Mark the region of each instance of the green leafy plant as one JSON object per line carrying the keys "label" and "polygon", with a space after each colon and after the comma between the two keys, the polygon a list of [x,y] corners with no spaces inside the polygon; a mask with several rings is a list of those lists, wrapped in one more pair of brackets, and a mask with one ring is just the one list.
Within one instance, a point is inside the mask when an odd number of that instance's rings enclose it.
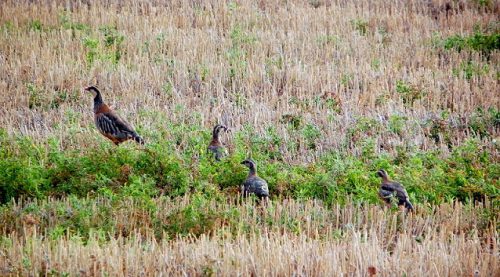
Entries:
{"label": "green leafy plant", "polygon": [[500,34],[498,33],[489,34],[485,33],[478,29],[471,35],[467,36],[456,35],[448,37],[444,41],[444,48],[448,50],[453,49],[459,52],[464,50],[475,51],[479,52],[487,56],[489,56],[492,51],[500,49]]}
{"label": "green leafy plant", "polygon": [[[147,210],[155,209],[149,200],[160,195],[175,197],[195,192],[209,198],[236,194],[248,171],[239,163],[248,156],[257,161],[259,174],[267,180],[273,197],[316,198],[332,203],[350,197],[357,201],[377,202],[376,185],[379,181],[374,174],[380,168],[392,168],[397,173],[405,172],[403,180],[408,184],[408,190],[415,194],[415,202],[441,203],[447,199],[459,199],[464,201],[470,197],[491,197],[495,196],[494,182],[498,169],[487,149],[479,148],[477,141],[470,141],[463,146],[455,147],[450,144],[450,149],[456,153],[449,157],[443,156],[432,151],[422,151],[409,147],[397,146],[393,154],[378,153],[378,145],[373,135],[385,132],[402,133],[405,122],[405,118],[393,117],[386,126],[378,121],[367,118],[359,118],[356,127],[348,130],[349,143],[356,152],[325,152],[316,162],[305,165],[288,165],[281,151],[289,147],[296,147],[301,140],[306,148],[315,148],[321,136],[319,128],[311,123],[300,125],[296,130],[291,124],[290,129],[293,138],[286,141],[272,126],[259,135],[250,125],[235,133],[234,145],[231,155],[221,162],[215,163],[206,153],[207,142],[210,136],[209,132],[200,132],[200,126],[181,124],[167,126],[170,139],[159,142],[150,141],[145,150],[135,149],[134,143],[124,144],[117,148],[103,138],[98,140],[96,145],[82,150],[62,150],[60,140],[51,139],[48,145],[23,137],[13,137],[4,131],[0,133],[0,171],[7,173],[0,175],[0,190],[3,203],[23,197],[42,198],[48,196],[62,197],[69,195],[76,197],[99,195],[112,200],[131,198],[142,203]],[[492,109],[478,112],[477,117],[470,126],[478,135],[487,136],[499,125],[498,111]],[[430,122],[429,131],[439,142],[449,143],[449,131],[441,122],[447,118],[445,114],[441,119]],[[434,184],[428,188],[429,179]]]}
{"label": "green leafy plant", "polygon": [[453,73],[455,76],[459,76],[464,78],[468,80],[470,80],[474,77],[480,77],[488,73],[489,71],[489,66],[486,64],[481,66],[481,65],[473,63],[472,61],[467,61],[469,62],[462,62],[459,67],[460,68],[455,68],[453,69]]}
{"label": "green leafy plant", "polygon": [[415,101],[421,99],[426,93],[421,89],[413,85],[411,85],[399,79],[396,83],[396,92],[400,94],[402,98],[404,104],[408,106],[412,106]]}
{"label": "green leafy plant", "polygon": [[366,20],[362,19],[353,19],[355,20],[351,20],[351,23],[354,28],[354,29],[358,31],[360,35],[366,35],[368,31],[368,23]]}
{"label": "green leafy plant", "polygon": [[93,39],[93,38],[88,37],[83,39],[83,44],[86,49],[87,49],[86,58],[87,63],[91,65],[95,62],[98,57],[98,50],[99,42],[97,39]]}
{"label": "green leafy plant", "polygon": [[29,29],[35,31],[39,32],[43,31],[44,27],[40,20],[34,20],[29,22]]}

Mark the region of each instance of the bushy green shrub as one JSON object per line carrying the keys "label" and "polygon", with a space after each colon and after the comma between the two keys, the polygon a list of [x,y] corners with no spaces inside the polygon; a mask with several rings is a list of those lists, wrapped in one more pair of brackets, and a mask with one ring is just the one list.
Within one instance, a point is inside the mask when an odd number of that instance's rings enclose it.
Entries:
{"label": "bushy green shrub", "polygon": [[[161,195],[172,197],[183,195],[190,192],[197,192],[209,197],[222,194],[235,195],[249,171],[239,163],[248,156],[257,161],[259,174],[268,181],[272,197],[316,198],[329,203],[344,202],[348,197],[358,201],[376,203],[378,186],[380,181],[374,174],[380,168],[386,169],[394,179],[403,182],[414,202],[440,203],[452,199],[466,200],[497,196],[499,192],[496,182],[499,175],[499,166],[494,162],[495,158],[474,139],[452,149],[451,155],[447,156],[434,151],[424,151],[398,146],[393,153],[378,153],[375,141],[366,133],[401,133],[401,125],[393,120],[386,126],[377,122],[361,118],[355,128],[349,131],[356,148],[362,150],[356,153],[335,151],[322,154],[317,161],[307,164],[288,164],[279,158],[279,149],[285,142],[272,127],[262,135],[257,135],[250,127],[235,133],[231,154],[220,162],[216,162],[205,152],[210,134],[195,125],[168,126],[170,140],[151,141],[143,148],[133,143],[126,143],[117,147],[105,140],[100,140],[92,147],[80,150],[62,150],[58,140],[52,138],[48,143],[36,142],[26,137],[14,137],[0,131],[0,200],[3,204],[13,198],[73,195],[80,198],[89,195],[102,195],[111,199],[131,197],[142,201],[149,210],[148,199]],[[497,124],[497,113],[490,111],[478,113],[478,119],[471,122],[470,128],[482,136],[486,133],[485,129]],[[313,144],[318,139],[316,127],[307,124],[300,127],[301,132],[295,132],[296,138]],[[482,123],[489,125],[483,128]],[[485,116],[489,120],[484,123]]]}
{"label": "bushy green shrub", "polygon": [[488,56],[491,52],[500,49],[500,33],[493,33],[491,34],[485,33],[480,30],[476,30],[473,34],[468,36],[454,35],[449,37],[444,40],[444,48],[448,50],[450,49],[454,49],[459,52],[465,50],[471,50],[476,51]]}

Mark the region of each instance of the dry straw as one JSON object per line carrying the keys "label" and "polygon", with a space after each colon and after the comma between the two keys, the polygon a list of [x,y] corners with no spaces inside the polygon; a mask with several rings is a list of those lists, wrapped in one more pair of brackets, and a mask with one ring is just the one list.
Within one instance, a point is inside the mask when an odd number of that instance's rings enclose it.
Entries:
{"label": "dry straw", "polygon": [[[98,83],[108,103],[125,115],[147,136],[170,123],[199,124],[209,130],[217,120],[237,130],[248,122],[261,132],[268,126],[276,126],[279,135],[286,139],[291,135],[284,121],[289,114],[318,127],[323,137],[315,150],[307,149],[301,140],[298,153],[285,153],[285,159],[310,160],[325,150],[346,148],[345,140],[348,129],[356,126],[357,117],[366,117],[386,125],[390,116],[399,115],[408,118],[399,135],[383,133],[357,134],[372,137],[389,152],[400,144],[426,149],[441,146],[428,137],[423,123],[445,111],[460,122],[466,122],[477,108],[498,107],[498,51],[493,52],[488,60],[476,53],[445,51],[439,44],[442,38],[457,34],[471,34],[476,25],[487,28],[498,21],[498,14],[467,4],[449,13],[443,7],[444,1],[250,1],[105,1],[90,4],[86,1],[8,1],[0,1],[0,125],[11,134],[25,134],[42,141],[50,137],[60,138],[62,148],[83,148],[99,136],[92,127],[91,99],[80,90],[85,86]],[[407,217],[372,206],[347,205],[328,208],[316,202],[297,202],[290,200],[262,210],[251,205],[209,202],[205,209],[219,212],[237,210],[240,218],[215,222],[212,228],[198,236],[161,239],[148,219],[153,216],[135,203],[122,203],[110,219],[115,231],[105,240],[92,236],[85,242],[73,235],[50,239],[47,232],[62,222],[35,214],[23,213],[24,204],[16,204],[2,214],[0,249],[0,275],[63,274],[89,276],[145,275],[296,276],[402,276],[499,276],[497,221],[485,222],[482,207],[442,205]],[[169,214],[190,204],[189,197],[178,201],[154,200],[159,211],[154,216],[167,222]],[[104,46],[104,26],[124,37],[123,42]],[[453,144],[458,144],[471,134],[459,124],[451,130]],[[469,79],[463,76],[464,60],[481,69]],[[99,41],[93,63],[89,61],[91,49],[84,41]],[[99,200],[89,209],[96,215],[92,222],[99,224],[98,208],[106,200]],[[397,89],[398,83],[406,86],[404,91],[417,96],[409,102]],[[70,200],[61,200],[64,205],[71,207]],[[121,54],[116,64],[112,55]],[[47,206],[58,201],[48,199]]]}
{"label": "dry straw", "polygon": [[[435,147],[424,126],[427,121],[445,111],[464,125],[475,108],[498,107],[498,52],[492,52],[489,62],[476,53],[445,51],[439,43],[447,36],[472,34],[475,25],[485,29],[495,28],[497,16],[489,10],[480,10],[471,3],[448,11],[443,1],[286,1],[243,1],[230,2],[218,1],[105,1],[98,3],[55,1],[3,1],[0,5],[0,104],[0,125],[11,133],[20,133],[43,139],[52,136],[60,138],[66,148],[85,146],[98,136],[92,128],[91,101],[80,89],[96,82],[103,91],[105,99],[127,117],[147,136],[168,123],[198,124],[208,129],[218,120],[237,131],[246,123],[253,124],[260,133],[268,126],[276,126],[278,133],[286,139],[290,136],[282,118],[292,115],[318,127],[322,135],[314,151],[306,149],[301,140],[299,153],[294,153],[296,159],[308,159],[325,150],[346,148],[345,136],[349,128],[355,127],[357,118],[367,116],[385,125],[391,116],[398,115],[408,119],[399,134],[372,134],[373,138],[389,152],[399,145],[413,146],[425,149]],[[115,30],[125,38],[119,45],[104,46],[103,25]],[[469,135],[469,130],[451,122],[452,144],[458,144]],[[84,42],[95,38],[99,43],[94,63],[86,61],[91,50]],[[414,99],[406,103],[403,95],[397,91],[398,81],[405,85]],[[479,71],[468,80],[462,75],[468,61]],[[115,50],[122,56],[115,65],[111,60]],[[30,109],[30,102],[37,101],[38,106]],[[76,24],[84,24],[86,29],[79,30]],[[62,101],[60,94],[70,94]]]}
{"label": "dry straw", "polygon": [[[382,276],[469,276],[476,271],[482,276],[494,276],[499,273],[497,218],[490,222],[484,217],[486,211],[482,206],[464,205],[459,203],[447,204],[427,209],[421,207],[416,214],[406,215],[385,210],[375,206],[361,206],[350,201],[344,206],[325,207],[317,201],[297,202],[293,200],[276,201],[265,209],[246,203],[239,204],[218,202],[211,200],[204,205],[200,212],[230,213],[234,215],[219,221],[212,228],[197,236],[188,236],[167,239],[155,236],[150,219],[156,216],[160,222],[167,223],[170,215],[193,204],[190,196],[180,199],[157,199],[154,203],[159,212],[146,213],[141,206],[133,201],[121,203],[114,211],[114,217],[105,220],[116,226],[116,233],[108,233],[105,240],[96,233],[84,242],[79,236],[68,234],[53,240],[45,230],[50,230],[65,219],[55,216],[47,218],[43,214],[54,214],[53,209],[70,210],[75,208],[73,200],[50,200],[37,202],[42,209],[37,213],[29,213],[10,222],[3,221],[2,239],[0,246],[0,269],[3,274],[32,275],[53,273],[90,276],[103,275],[209,275],[213,274],[225,276],[245,275],[302,276],[337,276],[343,274],[355,276],[367,276],[371,266]],[[98,215],[101,209],[111,204],[108,200],[98,198],[88,212],[96,217],[90,220],[97,224],[104,219]],[[29,202],[11,205],[11,212],[18,215],[34,204]],[[7,219],[4,212],[2,220]]]}

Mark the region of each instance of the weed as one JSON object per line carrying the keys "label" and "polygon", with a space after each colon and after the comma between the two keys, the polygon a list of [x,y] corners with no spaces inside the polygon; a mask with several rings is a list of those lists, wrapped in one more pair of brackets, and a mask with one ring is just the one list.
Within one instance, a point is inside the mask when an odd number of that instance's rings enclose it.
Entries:
{"label": "weed", "polygon": [[87,51],[86,56],[86,60],[89,66],[93,64],[97,60],[102,60],[111,62],[111,64],[116,65],[120,60],[123,54],[122,49],[122,44],[125,38],[122,34],[120,34],[115,26],[103,26],[99,28],[99,29],[103,38],[102,39],[102,43],[100,43],[99,39],[91,37],[86,37],[82,40],[84,47]]}
{"label": "weed", "polygon": [[247,65],[246,57],[248,52],[244,49],[246,45],[254,43],[256,40],[256,38],[248,34],[244,31],[240,25],[235,25],[232,29],[230,33],[231,42],[231,46],[228,50],[226,54],[230,67],[229,72],[229,76],[232,83],[235,78],[241,78],[245,72]]}
{"label": "weed", "polygon": [[321,35],[316,39],[317,43],[321,45],[322,46],[333,45],[333,46],[339,42],[340,40],[340,38],[338,36],[334,35]]}
{"label": "weed", "polygon": [[34,21],[30,21],[29,26],[28,26],[30,30],[38,32],[42,32],[44,28],[44,27],[40,20],[32,20]]}
{"label": "weed", "polygon": [[315,149],[316,147],[316,140],[321,137],[321,133],[317,126],[316,126],[312,124],[306,124],[303,129],[302,131],[304,138],[306,142],[306,147],[310,149]]}
{"label": "weed", "polygon": [[399,79],[396,83],[396,92],[401,95],[403,102],[404,105],[408,106],[412,106],[416,100],[418,100],[427,94],[423,91],[423,90],[415,86],[409,84]]}
{"label": "weed", "polygon": [[104,46],[109,48],[110,47],[119,47],[123,42],[125,38],[122,34],[119,33],[116,26],[103,26],[99,28],[99,29],[104,37]]}
{"label": "weed", "polygon": [[498,130],[500,127],[500,111],[492,107],[485,111],[483,108],[478,108],[476,112],[472,115],[468,126],[472,131],[473,133],[481,138],[487,137],[491,137],[493,134],[492,130]]}
{"label": "weed", "polygon": [[28,106],[31,110],[32,109],[43,106],[44,104],[42,94],[44,93],[38,88],[37,88],[35,84],[31,83],[27,83],[26,85],[27,91],[29,95]]}
{"label": "weed", "polygon": [[499,50],[500,48],[500,34],[496,33],[490,34],[484,33],[480,30],[476,30],[473,35],[467,36],[456,35],[448,37],[444,41],[444,48],[448,50],[453,49],[459,52],[466,50],[471,50],[479,52],[488,57],[492,51]]}
{"label": "weed", "polygon": [[89,65],[91,65],[97,60],[98,56],[98,48],[99,42],[97,39],[93,39],[93,38],[88,37],[83,39],[83,44],[84,46],[87,50],[86,56],[86,60]]}
{"label": "weed", "polygon": [[403,131],[405,127],[407,122],[407,118],[402,116],[394,115],[389,118],[389,126],[388,126],[390,131],[400,136],[404,135],[403,134]]}
{"label": "weed", "polygon": [[366,35],[368,31],[368,23],[366,20],[362,19],[355,19],[350,21],[355,30],[359,32],[360,35]]}
{"label": "weed", "polygon": [[71,16],[69,13],[60,13],[59,16],[59,22],[64,29],[73,31],[72,32],[74,38],[75,37],[77,31],[82,31],[86,33],[90,32],[91,27],[86,24],[72,21]]}
{"label": "weed", "polygon": [[298,115],[287,114],[283,115],[281,119],[281,123],[286,124],[288,124],[292,129],[297,130],[301,127],[303,119],[302,116]]}
{"label": "weed", "polygon": [[471,61],[468,62],[463,62],[461,63],[459,68],[454,68],[452,71],[455,76],[457,76],[470,80],[474,77],[478,77],[478,78],[489,73],[489,67],[487,64],[483,65],[476,64]]}

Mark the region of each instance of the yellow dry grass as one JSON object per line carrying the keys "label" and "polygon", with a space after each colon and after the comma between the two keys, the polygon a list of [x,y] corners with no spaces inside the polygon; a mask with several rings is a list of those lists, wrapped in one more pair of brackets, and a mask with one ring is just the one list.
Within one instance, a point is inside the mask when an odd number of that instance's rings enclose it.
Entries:
{"label": "yellow dry grass", "polygon": [[[148,216],[136,202],[126,202],[114,211],[114,217],[106,219],[116,225],[117,233],[106,234],[106,240],[97,231],[85,242],[77,234],[65,235],[53,240],[45,231],[57,224],[59,219],[38,217],[30,215],[6,224],[0,246],[0,269],[2,273],[15,275],[62,274],[89,276],[143,275],[148,276],[200,276],[205,275],[242,276],[368,276],[368,267],[375,267],[380,276],[494,276],[499,273],[497,217],[490,222],[484,217],[485,209],[481,206],[463,205],[459,203],[445,204],[432,208],[422,208],[415,214],[406,215],[385,210],[375,206],[359,206],[349,201],[346,205],[327,208],[315,201],[299,202],[292,200],[276,201],[265,209],[249,204],[223,203],[211,200],[203,207],[205,211],[230,212],[236,216],[218,222],[208,231],[200,235],[166,239],[155,236]],[[169,214],[192,205],[190,196],[180,199],[156,199],[155,204],[160,221],[165,222]],[[50,208],[44,211],[50,214],[51,208],[69,210],[76,208],[71,200],[48,200],[37,204]],[[97,216],[101,208],[110,204],[107,199],[98,199],[89,212]],[[17,215],[30,206],[30,202],[12,206],[12,211]],[[131,232],[124,237],[120,233],[127,233],[128,228]],[[93,220],[104,220],[98,216]]]}
{"label": "yellow dry grass", "polygon": [[[499,107],[498,86],[498,52],[493,52],[488,62],[475,53],[447,51],[433,44],[440,39],[457,34],[472,34],[475,25],[484,28],[497,28],[498,15],[491,11],[480,10],[471,4],[447,14],[443,7],[445,1],[308,1],[241,1],[233,2],[213,1],[159,1],[155,3],[124,1],[106,1],[102,3],[47,1],[53,4],[33,4],[28,1],[2,1],[0,12],[0,92],[0,125],[11,133],[20,133],[43,139],[50,136],[60,138],[64,143],[63,147],[79,147],[98,137],[92,129],[91,98],[81,91],[84,86],[95,83],[102,89],[106,101],[119,110],[148,138],[169,123],[197,124],[209,128],[219,121],[238,131],[244,124],[253,125],[259,133],[269,126],[275,126],[279,134],[286,139],[289,135],[282,120],[285,115],[301,116],[305,122],[319,127],[322,137],[315,152],[301,147],[296,157],[308,157],[324,150],[345,148],[344,136],[360,116],[374,119],[385,125],[391,116],[398,115],[408,118],[400,136],[371,134],[388,151],[399,145],[428,149],[434,147],[434,142],[426,136],[424,123],[444,111],[457,120],[445,123],[467,122],[468,115],[479,107]],[[120,46],[103,47],[103,26],[115,26],[124,39]],[[396,90],[398,80],[403,82],[419,97],[413,104],[404,104],[402,96]],[[91,64],[85,59],[90,51],[84,42],[88,38],[99,40],[98,58]],[[468,80],[463,77],[463,66],[469,61],[478,68],[489,68]],[[451,143],[459,144],[469,131],[455,124]],[[35,87],[40,107],[29,109],[30,95],[27,86]],[[85,24],[90,31],[71,30],[64,22]],[[122,56],[116,65],[109,58],[118,49]],[[59,95],[67,91],[70,95],[62,101]],[[334,108],[328,108],[325,102],[331,98]],[[59,108],[46,108],[55,101]],[[33,22],[41,24],[41,28],[33,27]]]}

